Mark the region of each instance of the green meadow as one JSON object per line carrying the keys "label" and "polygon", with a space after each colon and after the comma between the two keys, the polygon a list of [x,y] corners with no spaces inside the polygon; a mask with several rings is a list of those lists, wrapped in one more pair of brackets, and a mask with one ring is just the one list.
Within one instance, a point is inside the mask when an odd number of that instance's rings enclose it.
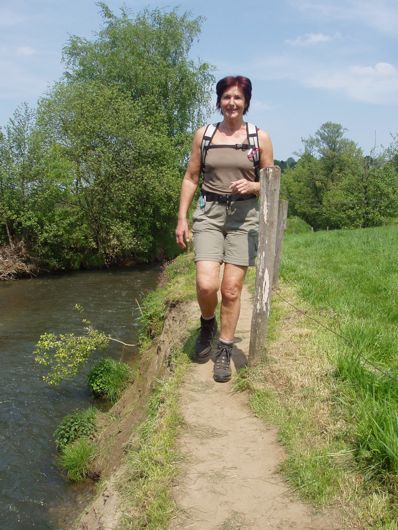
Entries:
{"label": "green meadow", "polygon": [[315,319],[321,333],[330,335],[328,354],[335,371],[335,404],[344,414],[349,427],[343,435],[351,445],[357,461],[366,477],[380,482],[397,492],[398,456],[398,227],[392,225],[376,228],[295,234],[287,235],[284,242],[284,252],[281,276],[285,282],[294,286],[298,295],[311,309],[308,314]]}

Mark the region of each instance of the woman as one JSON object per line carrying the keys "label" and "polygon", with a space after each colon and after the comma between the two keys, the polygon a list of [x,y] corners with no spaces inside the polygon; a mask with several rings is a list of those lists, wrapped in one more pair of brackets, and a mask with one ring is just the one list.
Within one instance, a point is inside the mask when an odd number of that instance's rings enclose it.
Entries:
{"label": "woman", "polygon": [[[198,128],[194,136],[191,155],[182,185],[176,233],[177,244],[185,250],[190,235],[187,214],[195,193],[202,170],[204,178],[200,198],[193,219],[193,232],[195,255],[197,297],[201,312],[201,328],[195,346],[196,360],[201,363],[206,362],[210,356],[212,340],[217,330],[215,312],[218,300],[217,295],[220,285],[220,265],[224,262],[224,270],[221,282],[221,326],[215,359],[213,376],[216,382],[227,382],[231,377],[230,362],[235,331],[239,316],[241,291],[248,265],[254,265],[257,245],[258,227],[258,196],[260,189],[252,159],[254,154],[249,144],[247,129],[243,116],[249,109],[252,87],[249,79],[242,76],[227,76],[216,84],[217,106],[223,116],[208,146],[202,168],[202,140],[207,127]],[[272,143],[267,133],[258,129],[259,157],[259,168],[273,166]]]}

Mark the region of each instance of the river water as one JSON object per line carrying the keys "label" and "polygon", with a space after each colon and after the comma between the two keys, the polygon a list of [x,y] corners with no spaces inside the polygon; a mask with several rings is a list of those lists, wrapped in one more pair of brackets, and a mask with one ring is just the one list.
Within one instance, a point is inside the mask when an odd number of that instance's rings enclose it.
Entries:
{"label": "river water", "polygon": [[[155,287],[159,271],[155,268],[141,267],[133,270],[82,272],[10,282],[0,282],[0,360],[1,364],[0,389],[0,530],[29,529],[54,530],[68,527],[68,523],[78,511],[78,502],[83,503],[82,486],[73,485],[66,480],[55,465],[56,453],[53,440],[53,432],[63,416],[78,408],[84,408],[93,403],[86,384],[87,367],[82,374],[55,389],[47,386],[41,379],[42,369],[34,363],[32,352],[41,333],[46,331],[57,332],[81,332],[81,318],[73,308],[77,302],[85,308],[85,314],[95,327],[127,343],[136,343],[138,304],[144,294]],[[137,351],[112,342],[110,350],[105,354],[131,362]]]}

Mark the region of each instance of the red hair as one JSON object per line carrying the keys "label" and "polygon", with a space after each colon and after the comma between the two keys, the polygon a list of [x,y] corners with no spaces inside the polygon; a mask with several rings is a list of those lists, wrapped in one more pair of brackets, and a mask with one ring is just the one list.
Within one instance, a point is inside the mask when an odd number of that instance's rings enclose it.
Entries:
{"label": "red hair", "polygon": [[235,86],[239,88],[244,94],[245,102],[244,114],[246,114],[249,109],[252,92],[252,85],[250,79],[246,77],[242,76],[227,76],[217,82],[216,89],[217,97],[216,108],[220,110],[220,104],[221,98],[224,92],[230,88]]}

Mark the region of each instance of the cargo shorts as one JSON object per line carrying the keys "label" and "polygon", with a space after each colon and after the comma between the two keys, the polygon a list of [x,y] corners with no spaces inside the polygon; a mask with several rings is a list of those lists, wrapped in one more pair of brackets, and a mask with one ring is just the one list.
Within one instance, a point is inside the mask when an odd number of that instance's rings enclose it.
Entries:
{"label": "cargo shorts", "polygon": [[245,200],[227,202],[207,201],[202,209],[198,203],[193,216],[193,224],[192,228],[194,248],[194,261],[212,261],[228,263],[241,266],[254,266],[257,253],[259,208],[257,197]]}

